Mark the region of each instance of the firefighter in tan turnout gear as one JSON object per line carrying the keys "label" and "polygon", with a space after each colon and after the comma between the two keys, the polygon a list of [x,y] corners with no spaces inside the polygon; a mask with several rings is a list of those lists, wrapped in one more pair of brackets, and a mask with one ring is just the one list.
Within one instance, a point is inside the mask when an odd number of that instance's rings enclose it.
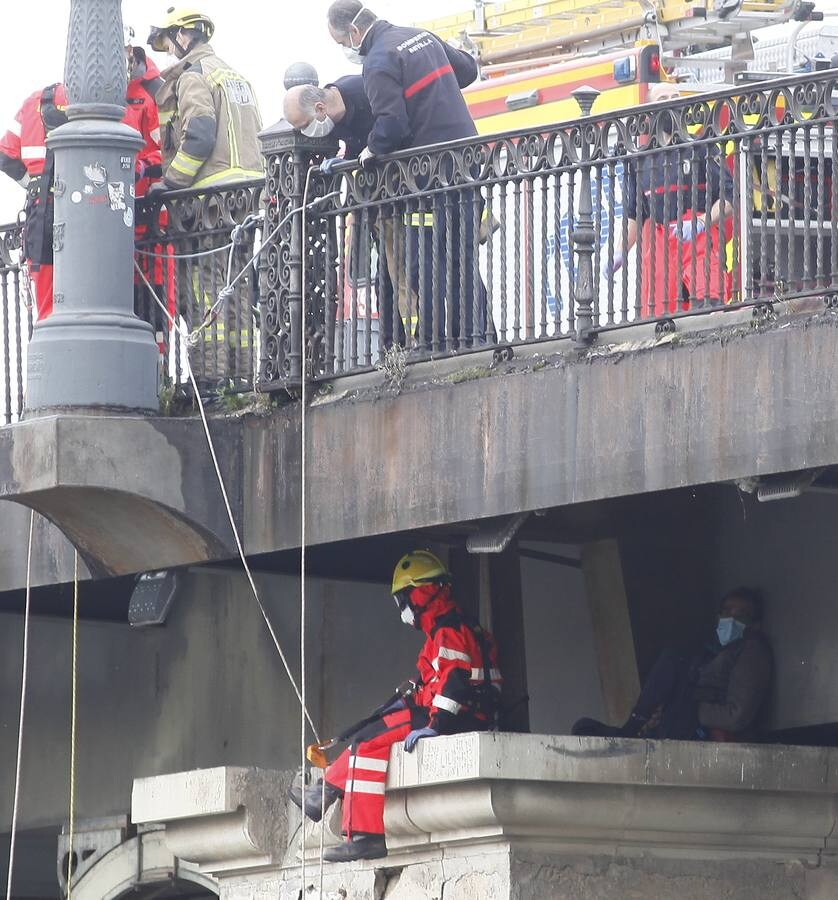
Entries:
{"label": "firefighter in tan turnout gear", "polygon": [[155,51],[173,54],[179,60],[161,73],[163,82],[156,96],[159,109],[164,172],[163,184],[167,189],[214,186],[263,176],[263,165],[257,137],[262,125],[253,90],[248,81],[219,58],[208,43],[214,32],[213,20],[197,10],[171,8],[160,26],[152,27],[148,42]]}
{"label": "firefighter in tan turnout gear", "polygon": [[[262,121],[250,83],[217,56],[209,43],[215,28],[210,18],[196,9],[170,8],[160,25],[152,28],[147,42],[155,51],[171,53],[178,61],[161,73],[162,84],[156,95],[159,110],[163,164],[163,181],[151,191],[191,188],[215,188],[265,177],[258,139]],[[203,339],[190,352],[189,363],[200,393],[210,396],[237,375],[237,348],[248,346],[253,324],[238,321],[229,302],[213,315],[218,317],[203,332]],[[183,286],[180,312],[191,331],[205,321],[226,282],[226,258],[217,254],[194,265],[178,260],[178,283]],[[247,259],[252,251],[252,231],[237,247],[238,258]],[[247,291],[251,272],[240,282],[242,291]],[[209,197],[208,204],[223,204],[221,197]]]}

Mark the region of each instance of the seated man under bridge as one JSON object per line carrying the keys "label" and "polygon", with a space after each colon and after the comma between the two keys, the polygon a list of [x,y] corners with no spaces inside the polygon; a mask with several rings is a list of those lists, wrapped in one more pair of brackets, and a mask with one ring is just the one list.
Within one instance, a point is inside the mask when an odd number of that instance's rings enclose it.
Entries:
{"label": "seated man under bridge", "polygon": [[664,651],[651,669],[629,719],[621,726],[610,726],[590,718],[579,719],[571,732],[578,736],[631,737],[684,740],[751,741],[759,737],[760,721],[769,692],[773,665],[770,646],[762,630],[762,605],[760,596],[750,588],[740,587],[729,592],[723,599],[718,612],[716,633],[698,654],[691,657],[682,656],[670,650]]}

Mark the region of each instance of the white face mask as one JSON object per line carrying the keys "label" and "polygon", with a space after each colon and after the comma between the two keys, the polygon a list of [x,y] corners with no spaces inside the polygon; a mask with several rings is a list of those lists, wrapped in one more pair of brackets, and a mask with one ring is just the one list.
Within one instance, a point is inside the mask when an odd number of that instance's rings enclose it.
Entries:
{"label": "white face mask", "polygon": [[334,130],[335,123],[327,114],[324,119],[319,120],[315,117],[308,125],[300,130],[304,136],[312,138],[319,138],[327,136]]}
{"label": "white face mask", "polygon": [[400,617],[402,622],[410,626],[415,626],[415,617],[412,609],[408,606],[401,610]]}
{"label": "white face mask", "polygon": [[353,64],[358,65],[363,65],[363,58],[358,48],[343,46],[342,49],[348,61]]}

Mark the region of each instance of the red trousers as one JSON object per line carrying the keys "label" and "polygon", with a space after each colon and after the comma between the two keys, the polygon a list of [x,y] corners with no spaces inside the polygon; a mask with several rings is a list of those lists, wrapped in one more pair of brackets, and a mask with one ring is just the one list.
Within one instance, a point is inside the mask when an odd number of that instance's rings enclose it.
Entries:
{"label": "red trousers", "polygon": [[[655,317],[690,309],[690,302],[683,297],[714,303],[729,302],[732,296],[732,276],[725,266],[725,245],[720,246],[718,225],[713,225],[690,241],[681,241],[670,233],[669,225],[656,224],[654,228],[648,218],[642,225],[641,295],[642,316]],[[684,221],[690,220],[691,212],[686,210],[683,217]],[[705,270],[709,253],[709,280]]]}
{"label": "red trousers", "polygon": [[397,711],[368,726],[358,733],[349,749],[345,750],[325,772],[325,782],[344,792],[342,832],[347,836],[357,833],[384,834],[384,800],[386,776],[391,745],[403,740],[413,728],[423,727],[428,721],[428,711],[420,707]]}
{"label": "red trousers", "polygon": [[35,293],[37,313],[37,322],[46,318],[53,312],[53,265],[47,264],[34,265],[29,262],[29,274]]}

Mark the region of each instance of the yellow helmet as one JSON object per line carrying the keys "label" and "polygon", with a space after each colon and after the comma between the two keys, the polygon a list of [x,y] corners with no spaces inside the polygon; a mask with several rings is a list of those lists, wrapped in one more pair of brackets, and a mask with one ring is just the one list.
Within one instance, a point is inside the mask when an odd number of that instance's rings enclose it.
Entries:
{"label": "yellow helmet", "polygon": [[393,576],[391,593],[396,594],[406,588],[434,582],[448,583],[451,579],[450,573],[445,565],[436,555],[426,550],[417,550],[404,555],[396,565]]}
{"label": "yellow helmet", "polygon": [[212,38],[214,31],[214,23],[210,18],[201,12],[192,8],[180,8],[170,7],[161,25],[152,27],[147,43],[156,51],[164,52],[166,48],[164,38],[181,29],[195,29],[201,31],[208,42]]}

